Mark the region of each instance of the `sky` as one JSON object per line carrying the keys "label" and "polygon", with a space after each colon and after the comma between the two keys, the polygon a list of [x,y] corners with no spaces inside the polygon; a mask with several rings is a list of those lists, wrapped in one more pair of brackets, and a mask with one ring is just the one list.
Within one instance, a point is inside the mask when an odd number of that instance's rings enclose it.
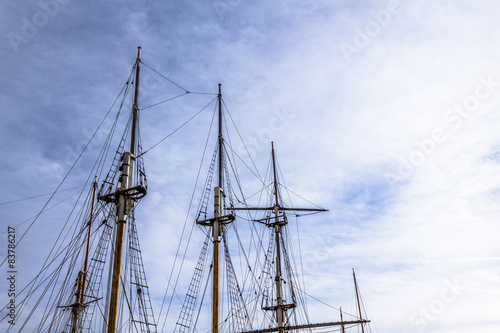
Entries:
{"label": "sky", "polygon": [[[263,171],[268,160],[271,140],[275,143],[282,173],[290,189],[329,211],[303,223],[302,250],[308,281],[314,282],[307,292],[337,306],[355,268],[373,332],[498,332],[500,319],[496,310],[500,301],[500,247],[498,242],[500,205],[500,131],[500,41],[498,37],[500,4],[494,0],[464,1],[262,1],[224,0],[208,2],[190,0],[161,2],[129,1],[85,2],[75,0],[5,1],[0,4],[1,106],[0,138],[4,148],[0,166],[1,253],[7,253],[7,226],[15,226],[39,213],[48,196],[11,203],[7,202],[52,192],[61,181],[125,83],[140,45],[144,63],[191,91],[216,93],[221,82],[224,99],[258,167]],[[174,252],[179,223],[183,223],[199,160],[207,128],[198,122],[145,155],[150,193],[141,206],[148,220],[139,231],[146,240],[143,250],[155,259],[144,259],[152,285],[164,285],[165,268],[157,260]],[[144,146],[151,147],[186,120],[197,108],[211,99],[201,95],[194,97],[194,107],[182,106],[142,112],[141,124]],[[36,224],[18,254],[19,280],[27,280],[45,253],[41,249],[57,235],[49,219]],[[141,103],[152,104],[161,85],[146,69]],[[63,188],[81,185],[77,176],[88,175],[88,164],[80,162]],[[6,298],[7,288],[4,280],[0,293]],[[18,236],[26,229],[26,224],[16,228]],[[98,141],[87,154],[96,153]],[[2,281],[8,275],[2,267]]]}

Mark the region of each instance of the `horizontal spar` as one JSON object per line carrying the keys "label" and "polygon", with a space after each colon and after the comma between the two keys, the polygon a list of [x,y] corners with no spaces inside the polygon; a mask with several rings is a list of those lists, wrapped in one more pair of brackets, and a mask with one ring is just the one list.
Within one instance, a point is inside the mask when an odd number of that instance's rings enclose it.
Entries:
{"label": "horizontal spar", "polygon": [[[285,326],[284,329],[287,330],[293,330],[313,328],[323,327],[338,326],[348,325],[361,324],[369,323],[371,321],[367,320],[359,320],[355,321],[348,321],[332,322],[312,324],[307,324],[291,326]],[[241,333],[259,333],[276,332],[280,330],[276,327],[275,328],[271,328],[259,330],[247,331]]]}
{"label": "horizontal spar", "polygon": [[[278,210],[283,211],[310,211],[321,212],[328,211],[327,209],[323,209],[305,208],[294,208],[278,207]],[[247,207],[249,208],[241,207],[237,207],[239,208],[234,207],[233,210],[273,210],[276,208],[274,207]]]}

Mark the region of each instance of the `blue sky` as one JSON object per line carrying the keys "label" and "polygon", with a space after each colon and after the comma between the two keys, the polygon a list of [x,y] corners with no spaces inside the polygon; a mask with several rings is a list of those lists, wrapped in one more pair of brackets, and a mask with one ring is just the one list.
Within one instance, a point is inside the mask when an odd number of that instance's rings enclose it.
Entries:
{"label": "blue sky", "polygon": [[[339,286],[348,285],[351,267],[356,267],[374,332],[495,332],[500,324],[496,308],[500,302],[499,268],[500,160],[500,84],[498,3],[494,1],[355,1],[176,1],[164,2],[126,1],[88,2],[74,1],[5,1],[0,4],[1,106],[0,138],[3,144],[0,202],[51,192],[61,181],[72,161],[101,120],[126,79],[140,44],[145,63],[192,91],[214,92],[222,82],[224,98],[261,171],[266,167],[270,140],[274,140],[288,188],[330,211],[312,219],[310,234],[302,235],[305,261],[320,272],[306,276],[315,285],[307,292],[326,296],[328,302],[339,306]],[[151,190],[158,189],[140,208],[153,209],[144,215],[163,224],[144,222],[147,229],[138,231],[148,240],[143,251],[157,254],[174,250],[173,246],[153,245],[178,236],[173,221],[183,221],[199,160],[193,155],[201,150],[206,126],[196,121],[187,133],[178,134],[154,150],[145,160]],[[141,119],[145,147],[153,145],[186,119],[194,109],[177,102],[176,108],[144,111]],[[37,214],[45,198],[0,206],[2,231]],[[33,246],[51,238],[47,236],[29,240],[19,257],[27,274],[36,268],[28,264],[38,258]],[[140,103],[153,103],[162,88],[151,75]],[[88,174],[88,164],[79,163],[66,187],[79,186],[78,176]],[[161,287],[164,281],[153,260],[149,260],[151,284]],[[45,224],[34,227],[37,233],[49,233]],[[203,105],[203,97],[197,96],[193,105]],[[91,146],[89,157],[98,150]],[[158,229],[167,232],[160,239]]]}

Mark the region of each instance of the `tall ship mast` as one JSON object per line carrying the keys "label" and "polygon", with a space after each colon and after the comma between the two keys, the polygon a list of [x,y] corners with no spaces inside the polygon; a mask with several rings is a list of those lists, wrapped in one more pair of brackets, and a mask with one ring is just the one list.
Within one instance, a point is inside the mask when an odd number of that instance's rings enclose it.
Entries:
{"label": "tall ship mast", "polygon": [[222,101],[221,84],[219,84],[217,97],[218,103],[218,131],[217,170],[217,177],[218,183],[214,190],[214,218],[201,220],[196,222],[197,224],[210,227],[212,232],[213,254],[212,302],[212,332],[219,332],[219,300],[220,278],[220,244],[225,225],[233,222],[235,218],[235,214],[224,214],[225,209],[223,197],[224,195],[224,141],[222,127]]}
{"label": "tall ship mast", "polygon": [[[63,332],[67,333],[92,332],[157,332],[157,322],[154,313],[144,266],[135,217],[136,208],[147,193],[147,182],[143,159],[139,125],[139,105],[141,50],[139,46],[134,65],[127,81],[118,97],[121,101],[112,127],[84,185],[78,193],[78,198],[56,242],[39,272],[16,297],[16,321],[6,326],[6,332]],[[110,148],[122,114],[126,114],[128,121],[118,142],[117,150]],[[126,111],[127,99],[132,96],[132,106]]]}
{"label": "tall ship mast", "polygon": [[[141,53],[141,49],[139,46],[135,67],[135,80],[132,111],[132,119],[130,133],[130,147],[128,152],[126,151],[121,154],[121,165],[119,169],[121,173],[118,181],[120,185],[118,189],[113,192],[103,193],[99,196],[99,200],[111,204],[115,206],[117,223],[114,247],[110,294],[109,301],[109,314],[107,324],[107,333],[113,333],[117,332],[117,327],[122,266],[123,260],[123,251],[125,235],[125,228],[128,216],[134,208],[135,203],[146,195],[147,189],[145,182],[145,174],[142,170],[138,173],[144,178],[134,183],[134,171],[137,157],[137,153],[141,149],[137,147],[138,119],[139,105],[138,104],[140,75]],[[139,323],[147,326],[146,330],[150,330],[150,325],[155,326],[154,321],[150,323],[146,320]],[[137,284],[137,293],[142,293],[141,285]]]}
{"label": "tall ship mast", "polygon": [[[293,284],[293,279],[289,279],[289,300],[287,303],[284,297],[284,284],[285,278],[282,272],[284,261],[289,276],[294,276],[293,272],[290,271],[292,267],[286,248],[286,242],[283,241],[283,235],[288,223],[287,212],[323,212],[327,210],[320,208],[309,208],[285,207],[283,203],[277,173],[276,156],[273,142],[272,144],[272,195],[273,199],[272,206],[251,208],[252,207],[240,208],[234,208],[237,210],[262,210],[270,212],[264,219],[257,220],[254,222],[262,223],[271,229],[274,234],[275,272],[274,276],[275,288],[274,302],[269,303],[269,298],[265,298],[266,302],[262,310],[274,313],[274,327],[269,328],[245,331],[244,333],[253,333],[276,332],[282,333],[286,332],[318,328],[341,326],[344,331],[346,325],[361,325],[361,328],[364,332],[364,325],[370,322],[367,320],[363,320],[361,316],[361,310],[359,307],[360,315],[359,320],[343,321],[342,316],[340,321],[330,322],[293,324],[287,317],[287,313],[297,307],[297,299]],[[359,306],[359,296],[357,300]]]}
{"label": "tall ship mast", "polygon": [[[307,201],[307,205],[299,207],[291,204],[290,191],[285,185],[278,162],[275,146],[271,141],[271,152],[266,176],[262,177],[246,148],[241,153],[230,135],[231,125],[239,137],[239,132],[222,96],[222,84],[218,85],[217,93],[194,93],[143,63],[139,46],[132,71],[117,99],[119,107],[109,133],[72,210],[53,249],[37,274],[17,296],[18,316],[16,323],[7,326],[6,332],[62,332],[66,333],[93,332],[177,332],[182,333],[209,332],[253,333],[262,332],[310,332],[317,329],[346,332],[369,329],[356,277],[353,271],[356,305],[351,313],[338,309],[334,319],[329,315],[319,321],[312,319],[307,306],[318,300],[307,293],[305,273],[301,263],[300,235],[289,229],[290,220],[298,227],[298,217],[328,211]],[[145,155],[210,107],[214,108],[206,140],[199,170],[209,169],[204,182],[199,171],[192,198],[200,198],[196,210],[188,210],[172,267],[162,267],[165,290],[151,291],[147,281],[139,239],[135,215],[136,209],[148,192],[144,159]],[[196,95],[213,99],[173,132],[146,150],[142,148],[139,124],[141,66],[174,85],[181,93],[174,97],[168,96],[144,109],[162,104],[180,97]],[[114,135],[120,127],[119,118],[124,113],[128,115],[121,137]],[[248,196],[244,190],[246,182],[251,184],[253,194]],[[164,258],[155,258],[155,266],[164,266]],[[211,155],[207,150],[213,138],[216,145]],[[1,311],[5,321],[8,309],[6,304]],[[113,142],[118,142],[116,150],[111,148]],[[193,252],[200,252],[197,260]]]}
{"label": "tall ship mast", "polygon": [[[224,119],[233,119],[226,108],[226,116],[223,109],[225,105],[219,84],[216,109],[217,121],[217,144],[210,163],[208,175],[202,188],[204,193],[194,222],[203,228],[206,238],[187,290],[174,332],[188,333],[197,331],[203,316],[207,287],[203,291],[202,286],[211,284],[211,332],[242,332],[246,333],[308,331],[314,329],[327,328],[348,331],[357,327],[364,331],[370,321],[362,313],[362,307],[357,284],[355,284],[357,299],[356,314],[343,313],[339,308],[339,319],[334,321],[312,322],[308,319],[308,314],[304,291],[297,278],[298,274],[294,270],[295,264],[291,255],[294,251],[288,248],[291,243],[288,229],[288,214],[295,216],[313,214],[327,211],[318,207],[295,207],[284,204],[282,192],[283,184],[280,180],[274,143],[271,143],[270,180],[258,179],[262,184],[261,197],[268,195],[268,204],[264,206],[252,206],[248,204],[246,197],[239,186],[240,179],[238,175],[231,173],[236,169],[235,150],[231,139],[226,138],[223,129],[230,127],[224,123]],[[241,241],[242,233],[258,235],[259,243]],[[213,216],[207,216],[210,198],[210,190],[213,189]],[[221,247],[223,248],[224,266],[221,266]],[[238,274],[236,267],[244,267],[244,273]],[[208,243],[212,243],[212,261],[207,253],[211,252]],[[221,278],[225,279],[224,289],[220,284]],[[269,243],[267,247],[262,246],[266,239]],[[239,257],[235,258],[234,252],[239,252]],[[347,320],[342,319],[347,315],[351,317]],[[239,261],[239,265],[235,265],[235,261]]]}

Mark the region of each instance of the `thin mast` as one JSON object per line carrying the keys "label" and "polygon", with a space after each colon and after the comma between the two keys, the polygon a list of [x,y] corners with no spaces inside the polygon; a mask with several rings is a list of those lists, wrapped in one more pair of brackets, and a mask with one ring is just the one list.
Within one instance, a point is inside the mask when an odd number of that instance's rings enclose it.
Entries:
{"label": "thin mast", "polygon": [[73,318],[71,332],[73,333],[77,333],[78,321],[79,314],[80,314],[84,307],[84,297],[86,281],[87,274],[91,232],[92,225],[94,213],[94,208],[97,189],[97,174],[95,180],[93,184],[93,193],[91,206],[90,217],[88,224],[88,230],[86,248],[85,256],[84,265],[83,271],[79,272],[77,280],[77,285],[76,300],[72,307],[72,312]]}
{"label": "thin mast", "polygon": [[[355,273],[353,268],[353,275],[355,287],[357,302],[360,319],[361,322],[362,320],[363,322],[361,309],[360,302],[358,288]],[[364,326],[365,325],[361,324],[362,333],[364,333]]]}
{"label": "thin mast", "polygon": [[139,85],[140,77],[141,51],[141,47],[138,47],[138,54],[135,66],[136,66],[135,87],[134,96],[134,100],[132,109],[133,115],[131,133],[130,154],[135,155],[136,133],[137,125],[138,107]]}
{"label": "thin mast", "polygon": [[117,230],[116,234],[111,291],[109,310],[108,329],[108,333],[115,333],[117,328],[118,310],[119,296],[121,273],[125,227],[127,216],[133,206],[133,200],[127,191],[132,187],[135,156],[136,134],[138,106],[138,98],[141,55],[141,48],[138,46],[138,53],[136,61],[135,90],[133,108],[132,107],[133,117],[131,135],[130,152],[124,152],[122,157],[121,178],[120,176],[121,185],[117,195],[116,206],[117,204]]}
{"label": "thin mast", "polygon": [[93,192],[92,202],[90,215],[90,219],[88,225],[88,229],[87,242],[85,259],[84,266],[84,276],[82,288],[82,295],[81,299],[83,303],[86,283],[87,272],[88,266],[88,262],[90,246],[90,241],[92,225],[93,221],[94,211],[95,202],[97,187],[97,176],[96,174],[93,186],[94,191]]}
{"label": "thin mast", "polygon": [[272,150],[272,156],[273,174],[274,186],[275,202],[275,206],[278,206],[279,202],[278,185],[277,179],[276,162],[275,155],[274,144],[275,143],[271,142]]}
{"label": "thin mast", "polygon": [[218,185],[221,189],[222,188],[223,184],[223,145],[222,122],[222,103],[221,84],[218,84],[218,90],[219,88],[218,97],[218,143],[219,147],[218,156]]}
{"label": "thin mast", "polygon": [[272,160],[273,166],[274,188],[275,203],[274,206],[275,222],[274,227],[275,231],[276,253],[276,275],[275,279],[276,287],[277,299],[276,316],[278,327],[278,333],[284,333],[284,325],[286,309],[284,308],[282,279],[281,262],[281,255],[280,236],[282,227],[279,218],[279,198],[276,165],[274,146],[272,141]]}
{"label": "thin mast", "polygon": [[[343,323],[343,318],[342,309],[340,306],[340,315],[341,323]],[[341,324],[342,333],[345,333],[345,328],[343,324]]]}
{"label": "thin mast", "polygon": [[[281,333],[285,332],[286,310],[297,307],[292,295],[292,303],[285,304],[283,293],[283,282],[281,262],[281,232],[283,228],[287,223],[285,211],[310,211],[315,212],[326,211],[325,209],[317,208],[294,208],[282,207],[280,204],[279,185],[278,181],[275,151],[273,141],[272,143],[272,156],[273,178],[273,191],[274,202],[272,207],[249,207],[231,208],[234,210],[244,210],[255,211],[260,210],[273,211],[274,215],[274,222],[266,223],[267,227],[274,228],[275,234],[276,252],[276,256],[275,260],[276,266],[275,284],[276,288],[276,306],[270,306],[262,307],[263,310],[272,311],[276,313],[277,327],[264,330],[248,331],[251,332],[277,332]],[[292,327],[288,322],[287,331]],[[330,326],[329,322],[324,326]],[[305,328],[310,327],[301,325]],[[280,212],[282,216],[280,221]],[[317,326],[309,326],[313,327]]]}
{"label": "thin mast", "polygon": [[219,330],[219,275],[220,239],[222,232],[222,224],[221,218],[223,215],[222,199],[223,193],[223,146],[222,123],[222,104],[221,83],[218,86],[218,161],[218,184],[215,189],[214,198],[214,222],[212,227],[213,237],[214,256],[213,260],[214,264],[213,277],[212,306],[212,332],[217,333]]}

